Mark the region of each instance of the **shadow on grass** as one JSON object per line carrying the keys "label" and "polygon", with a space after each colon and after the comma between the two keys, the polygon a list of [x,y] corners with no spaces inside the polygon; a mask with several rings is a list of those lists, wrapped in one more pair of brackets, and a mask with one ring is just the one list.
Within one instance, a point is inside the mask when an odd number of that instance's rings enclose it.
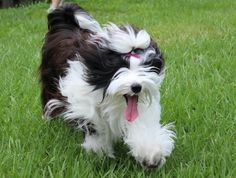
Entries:
{"label": "shadow on grass", "polygon": [[[97,175],[95,176],[104,175],[110,175],[122,177],[135,177],[135,175],[148,177],[165,176],[170,174],[173,175],[173,170],[176,170],[176,164],[177,160],[173,160],[174,155],[180,153],[174,153],[171,158],[167,158],[167,162],[164,167],[159,170],[155,169],[146,169],[142,167],[139,163],[135,161],[133,157],[128,153],[129,151],[128,147],[121,141],[114,144],[115,154],[115,159],[110,158],[106,156],[99,156],[94,153],[88,153],[79,146],[83,141],[83,135],[82,131],[68,127],[64,121],[60,119],[56,119],[46,123],[46,128],[43,129],[42,134],[46,133],[50,135],[53,140],[48,140],[47,143],[44,143],[46,147],[45,151],[45,155],[46,159],[50,162],[51,157],[55,157],[55,153],[58,159],[65,160],[77,164],[84,164],[83,166],[90,167],[91,175]],[[174,150],[178,152],[181,150]]]}

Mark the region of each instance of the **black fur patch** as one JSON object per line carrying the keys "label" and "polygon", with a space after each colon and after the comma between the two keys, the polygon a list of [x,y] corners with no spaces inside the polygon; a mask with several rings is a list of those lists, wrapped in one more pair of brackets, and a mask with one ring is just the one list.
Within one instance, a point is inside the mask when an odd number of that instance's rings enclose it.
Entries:
{"label": "black fur patch", "polygon": [[108,87],[112,78],[114,75],[120,68],[125,67],[129,68],[129,62],[123,59],[120,54],[115,53],[109,50],[105,51],[103,50],[99,50],[89,49],[86,53],[86,50],[80,50],[84,52],[80,53],[80,55],[85,59],[83,62],[87,68],[86,73],[85,79],[90,85],[94,86],[94,90]]}
{"label": "black fur patch", "polygon": [[151,41],[151,43],[149,47],[150,48],[155,49],[155,54],[153,54],[153,53],[149,55],[147,60],[143,64],[143,65],[151,67],[153,67],[150,71],[150,72],[154,72],[158,74],[160,74],[164,68],[164,59],[163,55],[157,45],[154,41]]}

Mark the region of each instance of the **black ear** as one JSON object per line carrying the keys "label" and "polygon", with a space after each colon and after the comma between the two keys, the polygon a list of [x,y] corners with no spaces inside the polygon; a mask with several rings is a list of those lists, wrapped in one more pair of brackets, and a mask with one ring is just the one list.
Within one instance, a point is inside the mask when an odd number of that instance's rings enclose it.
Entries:
{"label": "black ear", "polygon": [[150,47],[155,50],[155,54],[152,54],[149,56],[150,60],[149,60],[145,63],[143,64],[147,65],[152,66],[154,67],[152,71],[157,73],[158,74],[162,72],[160,71],[163,71],[165,63],[164,59],[163,54],[160,50],[156,43],[155,41],[154,43],[153,39],[150,44]]}
{"label": "black ear", "polygon": [[164,68],[164,60],[163,55],[164,54],[160,53],[158,54],[157,54],[153,60],[152,66],[156,67],[158,70],[158,75]]}

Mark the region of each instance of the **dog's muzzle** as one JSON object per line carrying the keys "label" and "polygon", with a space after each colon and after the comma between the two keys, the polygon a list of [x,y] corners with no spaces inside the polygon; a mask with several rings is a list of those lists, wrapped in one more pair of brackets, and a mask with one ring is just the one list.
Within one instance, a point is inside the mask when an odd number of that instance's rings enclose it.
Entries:
{"label": "dog's muzzle", "polygon": [[127,120],[127,121],[131,122],[135,120],[138,116],[139,115],[138,108],[138,93],[140,93],[142,89],[142,86],[140,84],[136,83],[132,84],[130,88],[133,94],[132,95],[128,94],[125,94],[124,96],[126,100],[127,106],[126,110],[125,111],[124,115]]}

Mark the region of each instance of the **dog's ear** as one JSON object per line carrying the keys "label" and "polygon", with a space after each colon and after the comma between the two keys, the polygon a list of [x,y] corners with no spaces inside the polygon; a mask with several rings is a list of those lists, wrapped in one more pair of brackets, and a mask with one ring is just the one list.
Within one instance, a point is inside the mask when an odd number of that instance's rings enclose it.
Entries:
{"label": "dog's ear", "polygon": [[153,54],[151,58],[152,58],[151,63],[152,66],[158,69],[158,73],[157,71],[158,74],[162,72],[164,68],[165,62],[163,54],[160,50],[160,49],[155,41],[151,40],[150,47],[154,49],[155,50],[155,54]]}

